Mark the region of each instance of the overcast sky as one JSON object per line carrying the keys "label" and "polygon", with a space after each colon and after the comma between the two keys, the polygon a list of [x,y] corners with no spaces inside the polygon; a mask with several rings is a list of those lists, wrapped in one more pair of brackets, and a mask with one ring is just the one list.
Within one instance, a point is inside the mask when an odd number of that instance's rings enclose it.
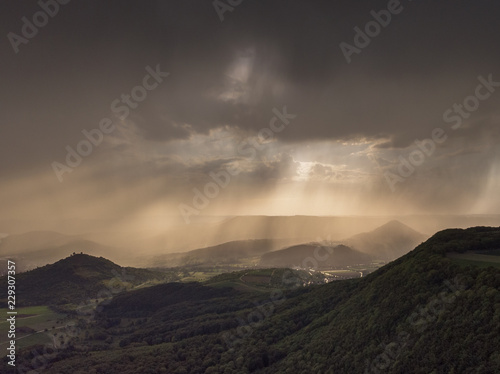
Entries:
{"label": "overcast sky", "polygon": [[[500,213],[500,47],[500,4],[492,0],[392,1],[249,0],[216,2],[198,0],[158,1],[75,0],[47,8],[54,16],[44,16],[37,1],[3,1],[1,5],[0,170],[0,218],[120,218],[166,215],[182,222],[198,214],[292,214],[323,215],[437,213]],[[97,144],[73,166],[67,164],[68,147],[76,152],[79,144],[87,139],[82,130],[94,133]],[[397,9],[385,27],[373,24],[373,12],[388,10]],[[366,28],[374,35],[361,49],[354,27]],[[240,173],[217,181],[227,187],[214,187],[211,175],[228,176],[228,167]],[[415,142],[432,138],[436,138],[421,152]],[[104,122],[108,127],[101,140],[96,131]],[[455,103],[463,105],[461,114],[452,107]],[[205,196],[196,201],[194,188]],[[347,58],[340,45],[352,52]],[[125,99],[132,92],[138,100]],[[85,144],[78,149],[86,154]]]}

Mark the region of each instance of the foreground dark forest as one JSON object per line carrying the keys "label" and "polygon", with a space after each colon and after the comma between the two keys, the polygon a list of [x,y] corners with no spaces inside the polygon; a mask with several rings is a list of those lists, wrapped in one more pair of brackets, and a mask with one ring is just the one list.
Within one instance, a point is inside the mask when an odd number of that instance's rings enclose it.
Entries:
{"label": "foreground dark forest", "polygon": [[[304,287],[283,272],[283,278],[288,287],[267,292],[241,292],[229,287],[214,288],[200,283],[167,283],[119,294],[110,302],[98,309],[94,319],[79,318],[78,328],[81,333],[61,350],[44,352],[43,373],[121,373],[429,373],[498,373],[500,369],[500,270],[497,264],[457,259],[455,255],[462,253],[498,256],[500,247],[500,229],[479,227],[465,230],[453,229],[440,232],[408,254],[364,278],[332,282],[324,285]],[[42,347],[19,353],[18,364],[26,368],[40,365]],[[9,372],[5,365],[1,372]]]}

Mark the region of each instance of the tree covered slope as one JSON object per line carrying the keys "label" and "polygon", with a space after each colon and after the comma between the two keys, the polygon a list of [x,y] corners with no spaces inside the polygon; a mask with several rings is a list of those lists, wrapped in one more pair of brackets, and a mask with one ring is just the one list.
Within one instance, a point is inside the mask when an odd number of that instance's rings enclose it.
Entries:
{"label": "tree covered slope", "polygon": [[[45,369],[49,373],[273,373],[497,373],[500,368],[500,270],[495,263],[488,267],[475,266],[474,261],[465,264],[447,256],[455,251],[497,254],[500,247],[500,228],[477,227],[465,230],[444,230],[406,255],[363,278],[310,287],[298,287],[292,291],[253,295],[229,290],[227,294],[199,285],[170,286],[174,289],[169,293],[165,287],[156,286],[143,291],[118,295],[110,304],[106,305],[87,335],[99,332],[104,340],[80,339],[58,353]],[[153,295],[157,298],[154,305],[129,313],[132,307]],[[25,353],[25,361],[32,358],[32,353]]]}
{"label": "tree covered slope", "polygon": [[[23,273],[17,274],[16,279],[17,307],[36,305],[59,305],[71,303],[75,304],[88,299],[107,296],[107,293],[100,295],[100,291],[118,286],[123,290],[150,280],[167,280],[165,274],[154,272],[148,270],[122,267],[102,257],[96,257],[84,254],[75,254],[51,264]],[[7,283],[7,276],[0,278],[0,301],[6,297]]]}

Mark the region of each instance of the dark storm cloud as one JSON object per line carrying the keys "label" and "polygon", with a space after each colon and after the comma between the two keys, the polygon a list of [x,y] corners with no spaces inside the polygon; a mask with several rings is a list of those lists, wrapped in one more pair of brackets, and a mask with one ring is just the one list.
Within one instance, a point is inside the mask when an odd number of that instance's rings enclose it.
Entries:
{"label": "dark storm cloud", "polygon": [[[144,75],[144,67],[158,64],[171,74],[130,116],[145,139],[160,141],[188,138],[192,133],[208,133],[210,129],[225,125],[236,126],[253,134],[270,123],[273,108],[285,105],[298,117],[289,128],[276,136],[285,142],[322,138],[381,137],[392,139],[388,146],[406,146],[416,138],[428,137],[433,127],[443,126],[442,115],[449,106],[474,92],[478,76],[492,74],[500,82],[498,38],[500,34],[500,25],[497,21],[499,5],[490,0],[466,1],[402,1],[404,8],[369,46],[347,63],[339,47],[340,42],[353,43],[354,26],[362,27],[371,19],[370,10],[387,9],[387,1],[254,1],[244,1],[220,21],[211,1],[121,1],[74,0],[60,7],[59,13],[15,54],[6,36],[10,32],[21,33],[22,17],[30,18],[40,8],[35,1],[5,2],[0,5],[2,45],[1,75],[2,79],[0,121],[3,129],[0,150],[2,172],[27,172],[33,168],[49,168],[52,161],[65,158],[65,145],[75,145],[82,137],[81,130],[95,128],[102,117],[110,117],[110,103],[139,83]],[[242,88],[247,93],[243,101],[220,101],[220,95],[228,90],[228,71],[240,54],[249,48],[254,51],[249,75]],[[480,128],[487,132],[499,125],[490,117],[496,112],[500,93],[483,104],[476,115],[485,119]]]}

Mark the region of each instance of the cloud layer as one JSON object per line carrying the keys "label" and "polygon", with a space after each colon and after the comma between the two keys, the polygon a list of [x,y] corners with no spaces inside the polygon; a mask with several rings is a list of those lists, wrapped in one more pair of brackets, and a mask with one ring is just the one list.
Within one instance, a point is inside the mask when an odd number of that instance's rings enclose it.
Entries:
{"label": "cloud layer", "polygon": [[[210,173],[237,166],[241,171],[203,213],[224,214],[363,214],[421,212],[491,213],[499,210],[500,204],[494,192],[499,185],[499,92],[494,92],[463,120],[462,126],[455,130],[443,118],[444,112],[475,94],[479,76],[500,82],[498,4],[491,1],[401,1],[402,11],[348,63],[338,45],[343,42],[355,44],[355,27],[363,28],[374,18],[370,12],[387,9],[388,1],[280,1],[244,2],[225,13],[222,23],[211,1],[90,1],[61,4],[59,12],[15,53],[7,37],[2,44],[1,136],[0,144],[3,216],[24,215],[98,216],[110,211],[117,217],[136,214],[178,214],[177,205],[191,202],[194,188],[202,189],[210,179]],[[54,161],[65,163],[68,145],[74,149],[85,138],[81,131],[95,129],[104,117],[112,120],[116,128],[59,184],[51,166]],[[147,65],[171,74],[122,120],[111,105],[143,82]],[[392,189],[386,173],[396,173],[400,163],[418,149],[415,141],[431,138],[435,128],[442,128],[448,139]],[[41,5],[33,1],[0,5],[2,36],[12,32],[22,36],[23,16],[31,21]],[[258,135],[284,106],[296,117],[283,129],[265,141]],[[241,152],[242,143],[255,145],[255,154]]]}

